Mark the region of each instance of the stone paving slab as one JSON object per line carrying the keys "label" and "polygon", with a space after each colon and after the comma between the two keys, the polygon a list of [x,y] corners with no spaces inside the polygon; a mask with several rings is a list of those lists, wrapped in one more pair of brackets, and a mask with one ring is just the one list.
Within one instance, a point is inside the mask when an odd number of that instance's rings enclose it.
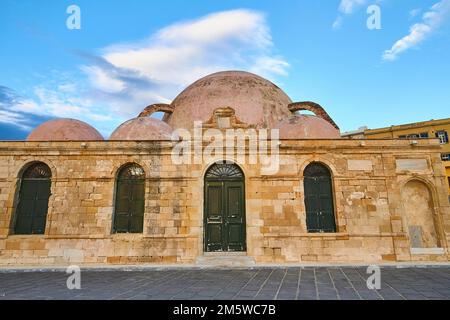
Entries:
{"label": "stone paving slab", "polygon": [[381,269],[381,290],[368,290],[366,283],[368,276],[365,267],[290,267],[284,268],[218,269],[179,269],[131,271],[117,270],[100,271],[96,270],[81,270],[81,290],[67,290],[66,282],[69,275],[61,271],[53,272],[46,271],[40,272],[0,272],[0,300],[21,299],[49,299],[76,300],[80,299],[123,300],[129,299],[136,300],[272,300],[431,300],[450,300],[450,267],[393,268],[389,267]]}

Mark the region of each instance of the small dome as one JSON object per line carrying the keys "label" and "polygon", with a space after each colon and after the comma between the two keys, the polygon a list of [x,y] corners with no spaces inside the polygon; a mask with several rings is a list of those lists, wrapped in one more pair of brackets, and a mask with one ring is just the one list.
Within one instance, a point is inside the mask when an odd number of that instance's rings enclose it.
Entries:
{"label": "small dome", "polygon": [[251,73],[239,71],[227,71],[209,75],[195,82],[178,95],[172,103],[173,113],[164,119],[174,128],[180,128],[189,129],[193,127],[195,121],[200,121],[205,122],[209,120],[216,109],[227,107],[233,108],[236,112],[236,117],[245,123],[255,125],[260,128],[269,128],[281,118],[289,117],[291,114],[287,106],[293,102],[281,89],[271,82],[261,77]]}
{"label": "small dome", "polygon": [[303,115],[295,115],[279,122],[274,127],[279,130],[280,139],[341,139],[340,131],[327,121],[317,116]]}
{"label": "small dome", "polygon": [[56,119],[45,122],[32,131],[27,138],[27,141],[90,141],[105,140],[102,136],[95,128],[84,122],[73,119]]}
{"label": "small dome", "polygon": [[154,118],[148,117],[139,117],[127,121],[118,127],[110,136],[110,140],[134,140],[138,141],[143,140],[171,140],[172,128],[166,123],[160,120]]}

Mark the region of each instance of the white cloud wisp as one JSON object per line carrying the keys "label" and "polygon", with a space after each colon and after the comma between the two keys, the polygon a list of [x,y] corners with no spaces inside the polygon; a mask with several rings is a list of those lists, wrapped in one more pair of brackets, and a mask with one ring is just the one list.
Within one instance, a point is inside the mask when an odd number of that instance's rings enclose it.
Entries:
{"label": "white cloud wisp", "polygon": [[122,121],[134,117],[146,106],[153,103],[168,103],[186,86],[199,78],[218,71],[239,69],[257,73],[268,78],[286,75],[290,64],[280,56],[273,53],[274,47],[271,36],[264,14],[256,11],[241,9],[214,13],[194,20],[175,23],[157,31],[145,39],[129,43],[114,44],[99,50],[99,56],[81,52],[75,53],[87,61],[79,69],[79,73],[61,76],[63,73],[46,76],[45,82],[33,87],[27,97],[20,100],[5,99],[0,120],[7,121],[23,129],[30,129],[24,126],[23,116],[27,114],[48,117],[72,117],[89,122],[106,136]]}
{"label": "white cloud wisp", "polygon": [[411,26],[409,34],[394,43],[394,45],[383,53],[382,58],[385,61],[393,61],[397,59],[400,54],[416,46],[427,39],[435,30],[439,28],[442,24],[450,15],[450,0],[441,0],[441,1],[433,5],[430,10],[424,13],[422,17],[422,21]]}

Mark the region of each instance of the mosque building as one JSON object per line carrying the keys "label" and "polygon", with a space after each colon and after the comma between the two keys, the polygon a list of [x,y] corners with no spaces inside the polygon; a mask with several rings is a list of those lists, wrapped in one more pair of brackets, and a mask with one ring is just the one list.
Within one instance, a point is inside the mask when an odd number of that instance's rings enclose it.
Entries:
{"label": "mosque building", "polygon": [[[240,265],[334,263],[448,262],[450,258],[450,208],[446,176],[441,161],[441,148],[438,139],[341,139],[339,127],[319,104],[311,102],[293,102],[279,87],[267,80],[248,72],[228,71],[206,76],[189,86],[169,104],[155,104],[145,108],[139,116],[120,125],[106,141],[92,126],[74,119],[58,119],[49,121],[36,128],[25,141],[0,141],[0,267],[28,266],[184,264],[198,265],[213,264]],[[212,144],[226,146],[227,153],[209,152]],[[152,117],[156,112],[165,114],[161,120]],[[260,155],[266,150],[268,162]]]}

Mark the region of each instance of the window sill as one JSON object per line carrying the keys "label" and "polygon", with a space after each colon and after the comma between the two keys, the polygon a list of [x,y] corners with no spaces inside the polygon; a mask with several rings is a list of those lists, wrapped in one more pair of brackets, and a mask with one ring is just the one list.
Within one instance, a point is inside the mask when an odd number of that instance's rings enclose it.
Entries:
{"label": "window sill", "polygon": [[48,236],[44,234],[37,234],[23,235],[11,234],[6,236],[5,235],[5,239],[22,239],[39,238],[45,238]]}
{"label": "window sill", "polygon": [[197,238],[200,236],[196,235],[185,234],[187,235],[180,234],[182,235],[144,235],[143,238],[150,239],[164,239],[181,238]]}
{"label": "window sill", "polygon": [[106,237],[102,235],[46,235],[45,238],[48,239],[62,239],[60,240],[67,239],[105,239]]}
{"label": "window sill", "polygon": [[287,233],[283,234],[277,233],[266,233],[268,234],[263,234],[264,237],[274,237],[278,238],[283,237],[287,237],[308,238],[324,238],[339,239],[343,238],[345,239],[349,238],[349,233]]}
{"label": "window sill", "polygon": [[10,234],[12,235],[4,236],[0,236],[0,239],[30,239],[34,238],[43,239],[50,239],[48,240],[57,239],[62,239],[60,240],[69,239],[67,240],[74,239],[105,239],[106,237],[102,235],[97,236],[95,235],[16,235]]}
{"label": "window sill", "polygon": [[115,239],[139,239],[144,237],[145,236],[141,233],[113,233],[109,235],[110,238]]}

